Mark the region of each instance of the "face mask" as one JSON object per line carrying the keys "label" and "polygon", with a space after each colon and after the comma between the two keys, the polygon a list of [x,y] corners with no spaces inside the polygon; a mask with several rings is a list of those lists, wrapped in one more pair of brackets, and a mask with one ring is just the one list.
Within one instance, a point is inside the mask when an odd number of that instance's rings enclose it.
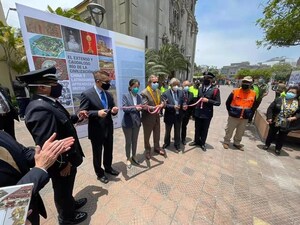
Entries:
{"label": "face mask", "polygon": [[263,79],[259,79],[258,82],[260,84],[264,84],[264,80]]}
{"label": "face mask", "polygon": [[101,86],[103,90],[108,90],[110,88],[111,84],[108,82],[109,83],[105,83],[103,82]]}
{"label": "face mask", "polygon": [[139,90],[139,88],[137,87],[135,87],[131,90],[133,94],[137,94]]}
{"label": "face mask", "polygon": [[63,87],[62,85],[58,83],[56,86],[51,86],[50,96],[54,98],[58,98],[60,97],[62,93],[62,89]]}
{"label": "face mask", "polygon": [[287,100],[296,98],[296,94],[289,92],[287,92],[286,95],[286,97],[285,97]]}
{"label": "face mask", "polygon": [[203,82],[203,84],[207,86],[208,85],[210,84],[210,80],[208,79],[204,79]]}
{"label": "face mask", "polygon": [[250,84],[242,84],[241,86],[243,90],[246,90],[250,88]]}
{"label": "face mask", "polygon": [[184,91],[189,91],[189,86],[185,86],[184,89]]}
{"label": "face mask", "polygon": [[159,84],[157,83],[152,83],[151,86],[153,90],[156,90],[158,88]]}
{"label": "face mask", "polygon": [[174,86],[173,85],[172,90],[176,92],[178,90],[178,86],[176,86],[178,85]]}

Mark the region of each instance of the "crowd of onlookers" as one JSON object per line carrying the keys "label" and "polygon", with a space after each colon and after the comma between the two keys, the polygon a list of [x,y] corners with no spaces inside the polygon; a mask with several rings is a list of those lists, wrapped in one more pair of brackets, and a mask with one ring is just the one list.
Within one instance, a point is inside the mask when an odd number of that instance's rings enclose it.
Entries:
{"label": "crowd of onlookers", "polygon": [[[88,202],[86,198],[75,200],[73,196],[73,189],[78,166],[82,163],[84,155],[75,129],[74,124],[84,120],[88,122],[88,138],[90,139],[93,156],[93,165],[96,178],[103,183],[109,183],[108,174],[116,176],[120,173],[112,167],[113,155],[113,116],[117,115],[119,110],[123,110],[122,127],[125,138],[125,152],[127,168],[140,164],[143,159],[151,160],[154,152],[161,155],[165,155],[167,149],[180,152],[187,143],[187,127],[190,120],[194,120],[194,134],[193,141],[187,144],[207,151],[206,140],[208,136],[210,124],[214,114],[214,108],[221,105],[219,83],[215,81],[215,75],[210,72],[205,72],[201,81],[197,80],[192,83],[187,80],[182,82],[176,78],[160,82],[158,76],[154,75],[149,76],[145,90],[140,90],[140,81],[136,79],[130,79],[128,86],[128,92],[122,96],[122,106],[116,106],[112,95],[109,91],[110,85],[110,76],[104,71],[97,71],[93,73],[95,84],[81,94],[80,108],[76,114],[72,115],[64,108],[58,100],[62,93],[62,86],[57,80],[55,67],[30,72],[18,78],[14,83],[16,98],[19,105],[19,115],[21,120],[25,120],[26,126],[38,146],[34,149],[24,147],[15,141],[14,121],[19,119],[18,114],[12,103],[7,89],[0,87],[0,129],[6,132],[0,131],[0,187],[31,182],[35,184],[30,208],[34,211],[28,218],[34,224],[39,224],[39,214],[46,217],[46,211],[38,192],[51,178],[59,224],[77,224],[87,219],[87,213],[78,210]],[[234,148],[244,151],[245,146],[241,143],[247,124],[251,123],[257,109],[269,91],[269,86],[263,78],[254,81],[250,75],[240,79],[239,87],[234,89],[229,95],[225,103],[228,115],[223,144],[223,149],[228,149],[232,138]],[[284,84],[279,83],[271,89],[276,92],[276,98],[268,107],[266,120],[269,125],[269,132],[263,148],[267,150],[275,141],[275,153],[279,156],[286,137],[290,130],[299,129],[300,112],[299,107],[299,86],[290,86],[286,88]],[[144,158],[137,158],[137,148],[140,126],[143,130]],[[163,117],[165,131],[162,145],[160,145],[161,117]],[[173,129],[173,147],[171,147],[171,135]],[[153,138],[153,147],[150,140],[151,134]],[[29,89],[32,95],[29,101]],[[9,155],[12,160],[7,161]]]}

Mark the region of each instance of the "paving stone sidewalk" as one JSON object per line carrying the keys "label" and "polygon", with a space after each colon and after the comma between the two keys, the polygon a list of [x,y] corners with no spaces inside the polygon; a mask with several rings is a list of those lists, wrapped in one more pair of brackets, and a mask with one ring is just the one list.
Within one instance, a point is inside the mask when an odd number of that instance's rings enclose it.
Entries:
{"label": "paving stone sidewalk", "polygon": [[[200,148],[186,145],[181,153],[175,153],[173,145],[168,149],[166,158],[155,154],[149,162],[145,160],[143,154],[143,132],[141,128],[138,146],[138,157],[143,161],[140,166],[134,166],[128,170],[125,163],[125,144],[122,129],[116,129],[114,135],[114,152],[113,167],[121,172],[118,177],[109,177],[110,183],[104,184],[97,180],[93,170],[92,161],[92,154],[90,141],[86,138],[80,140],[86,156],[82,165],[79,167],[75,185],[74,194],[76,198],[87,197],[89,202],[81,209],[89,214],[88,220],[81,224],[101,225],[106,224],[114,225],[123,224],[151,224],[155,225],[180,224],[204,224],[225,225],[234,224],[277,225],[300,224],[300,150],[299,145],[289,143],[283,150],[281,156],[275,156],[273,146],[269,151],[262,150],[263,143],[261,142],[253,125],[249,125],[242,142],[245,146],[245,152],[233,148],[223,149],[222,144],[227,117],[225,102],[232,88],[221,86],[222,103],[220,107],[215,107],[215,114],[210,127],[207,152],[203,152]],[[53,200],[51,181],[41,192],[48,214],[47,220],[42,219],[42,225],[48,225],[57,224],[57,215]],[[26,145],[34,145],[32,139],[23,122],[16,124],[17,140]],[[192,141],[194,134],[194,121],[190,120],[188,131],[188,141]],[[261,108],[265,110],[272,100],[274,95],[271,91],[262,104]],[[163,144],[164,128],[163,120],[161,120],[161,145]]]}

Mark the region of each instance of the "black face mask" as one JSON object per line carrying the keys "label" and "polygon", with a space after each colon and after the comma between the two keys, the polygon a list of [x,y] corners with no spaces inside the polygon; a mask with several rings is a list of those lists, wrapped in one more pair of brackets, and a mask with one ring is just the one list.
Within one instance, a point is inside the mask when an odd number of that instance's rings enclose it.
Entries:
{"label": "black face mask", "polygon": [[51,86],[51,89],[50,96],[54,98],[58,98],[60,97],[62,93],[62,89],[63,87],[62,85],[58,83],[56,86]]}
{"label": "black face mask", "polygon": [[203,82],[204,85],[207,86],[210,84],[210,80],[208,79],[204,79]]}
{"label": "black face mask", "polygon": [[241,86],[243,90],[246,90],[250,88],[250,84],[242,84]]}
{"label": "black face mask", "polygon": [[101,87],[102,87],[103,90],[108,90],[110,88],[111,84],[109,83],[102,83]]}

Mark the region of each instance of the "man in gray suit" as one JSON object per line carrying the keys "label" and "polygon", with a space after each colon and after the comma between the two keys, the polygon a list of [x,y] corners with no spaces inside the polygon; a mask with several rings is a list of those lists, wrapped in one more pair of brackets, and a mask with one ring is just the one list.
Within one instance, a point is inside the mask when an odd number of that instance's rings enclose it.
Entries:
{"label": "man in gray suit", "polygon": [[[144,134],[144,138],[145,154],[148,161],[151,157],[151,146],[149,141],[152,131],[153,131],[154,152],[155,151],[161,155],[165,155],[165,151],[161,148],[159,143],[160,137],[160,119],[159,112],[154,114],[149,113],[147,110],[143,110],[142,113],[142,121]],[[164,104],[161,98],[161,94],[159,89],[158,88],[159,84],[158,81],[158,77],[155,75],[151,75],[148,79],[148,86],[143,90],[141,94],[143,103],[144,104],[154,108],[156,106],[163,108]]]}

